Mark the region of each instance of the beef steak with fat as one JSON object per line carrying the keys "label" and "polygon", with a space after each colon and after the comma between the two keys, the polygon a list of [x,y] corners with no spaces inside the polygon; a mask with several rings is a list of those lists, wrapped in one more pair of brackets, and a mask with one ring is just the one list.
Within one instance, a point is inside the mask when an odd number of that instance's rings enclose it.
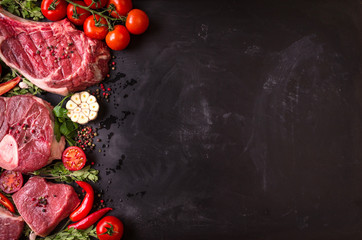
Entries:
{"label": "beef steak with fat", "polygon": [[83,90],[87,87],[98,83],[104,79],[109,70],[108,63],[110,56],[110,52],[105,43],[99,40],[89,38],[83,32],[78,30],[66,19],[56,22],[37,22],[23,19],[13,15],[1,8],[0,9],[0,58],[9,66],[17,70],[34,84],[46,91],[62,95],[66,95],[70,92]]}
{"label": "beef steak with fat", "polygon": [[9,170],[19,171],[24,173],[40,169],[55,159],[60,159],[65,146],[65,141],[63,136],[59,142],[55,139],[54,132],[54,118],[52,112],[52,106],[47,102],[37,97],[30,95],[21,95],[8,98],[4,97],[0,97],[0,167]]}
{"label": "beef steak with fat", "polygon": [[80,201],[72,186],[65,184],[59,184],[51,183],[40,177],[31,177],[21,189],[12,196],[19,213],[32,230],[38,235],[43,237],[47,235],[58,225],[60,221],[69,216],[72,211],[76,208]]}
{"label": "beef steak with fat", "polygon": [[24,222],[22,218],[23,217],[17,216],[9,211],[1,207],[0,208],[0,240],[15,240],[19,239],[22,233],[24,225]]}

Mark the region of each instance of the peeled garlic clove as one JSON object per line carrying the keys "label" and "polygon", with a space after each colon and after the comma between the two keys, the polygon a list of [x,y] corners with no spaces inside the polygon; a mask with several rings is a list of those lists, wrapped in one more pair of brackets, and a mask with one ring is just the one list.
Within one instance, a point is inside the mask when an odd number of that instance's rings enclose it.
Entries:
{"label": "peeled garlic clove", "polygon": [[81,103],[80,94],[78,93],[76,93],[71,96],[71,100],[78,105]]}
{"label": "peeled garlic clove", "polygon": [[99,104],[96,102],[91,104],[90,103],[89,107],[91,111],[98,111],[99,109]]}
{"label": "peeled garlic clove", "polygon": [[96,97],[92,95],[88,97],[90,98],[87,99],[87,103],[90,104],[97,102]]}
{"label": "peeled garlic clove", "polygon": [[73,122],[77,122],[78,118],[79,120],[80,113],[76,113],[74,111],[71,117],[71,119]]}
{"label": "peeled garlic clove", "polygon": [[86,103],[88,98],[89,98],[90,94],[88,92],[84,91],[80,93],[81,102]]}
{"label": "peeled garlic clove", "polygon": [[83,109],[82,108],[82,113],[83,113],[87,116],[89,116],[90,110],[87,108]]}
{"label": "peeled garlic clove", "polygon": [[73,112],[72,111],[68,111],[67,114],[67,115],[71,120],[71,118],[73,114]]}
{"label": "peeled garlic clove", "polygon": [[73,112],[76,113],[80,113],[81,112],[81,108],[79,107],[77,107],[73,109]]}
{"label": "peeled garlic clove", "polygon": [[88,109],[89,108],[89,104],[85,103],[81,103],[80,107],[83,109]]}
{"label": "peeled garlic clove", "polygon": [[77,123],[78,122],[80,124],[84,124],[88,123],[89,119],[88,118],[84,113],[80,113],[79,116]]}
{"label": "peeled garlic clove", "polygon": [[98,113],[94,111],[90,111],[89,116],[89,120],[93,120],[97,117]]}
{"label": "peeled garlic clove", "polygon": [[71,100],[69,100],[66,105],[66,109],[71,110],[77,107],[77,104]]}

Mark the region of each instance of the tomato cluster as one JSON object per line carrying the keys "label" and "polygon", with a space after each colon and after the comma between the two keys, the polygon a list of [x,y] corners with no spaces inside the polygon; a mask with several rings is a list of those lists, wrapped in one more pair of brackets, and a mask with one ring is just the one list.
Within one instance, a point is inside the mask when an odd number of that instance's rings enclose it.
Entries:
{"label": "tomato cluster", "polygon": [[130,41],[130,34],[138,35],[144,33],[147,29],[149,25],[149,19],[146,13],[139,9],[133,9],[132,0],[86,0],[82,1],[62,0],[43,0],[41,6],[41,11],[46,18],[52,21],[58,21],[66,17],[75,25],[82,26],[85,33],[88,37],[101,40],[105,40],[108,46],[113,50],[122,50],[126,48]]}

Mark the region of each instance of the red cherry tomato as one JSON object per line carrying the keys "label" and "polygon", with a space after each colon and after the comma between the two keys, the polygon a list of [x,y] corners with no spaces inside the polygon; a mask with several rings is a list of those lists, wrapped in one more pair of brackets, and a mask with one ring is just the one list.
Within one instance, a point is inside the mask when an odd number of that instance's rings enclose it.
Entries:
{"label": "red cherry tomato", "polygon": [[[84,0],[84,1],[88,7],[89,6],[91,7],[89,8],[95,9],[99,9],[105,7],[108,1],[108,0]],[[92,2],[94,1],[94,3]]]}
{"label": "red cherry tomato", "polygon": [[136,34],[136,35],[144,33],[148,27],[149,23],[149,19],[146,13],[143,11],[139,9],[132,9],[128,14],[126,20],[126,27],[128,31],[132,34]]}
{"label": "red cherry tomato", "polygon": [[83,168],[86,162],[86,156],[82,149],[78,147],[74,146],[71,146],[64,150],[63,154],[62,155],[62,160],[64,165],[67,169],[71,171],[75,171],[79,170]]}
{"label": "red cherry tomato", "polygon": [[[67,16],[68,18],[73,24],[78,25],[83,25],[84,22],[87,17],[91,15],[92,14],[88,11],[79,7],[76,7],[72,4],[68,4],[67,11]],[[84,6],[86,6],[86,4],[82,1],[74,1],[74,3]]]}
{"label": "red cherry tomato", "polygon": [[120,25],[116,25],[113,30],[108,33],[106,37],[106,42],[108,46],[109,47],[113,50],[121,50],[125,49],[128,45],[130,41],[130,35],[126,28],[124,26]]}
{"label": "red cherry tomato", "polygon": [[103,18],[98,15],[95,15],[96,21],[95,20],[93,15],[90,15],[85,21],[83,25],[83,28],[86,35],[91,38],[102,40],[105,38],[108,32],[108,30],[107,21]]}
{"label": "red cherry tomato", "polygon": [[130,0],[110,0],[107,6],[109,8],[112,3],[116,9],[110,12],[112,13],[110,13],[112,17],[117,18],[120,16],[126,16],[128,12],[132,9],[132,1]]}
{"label": "red cherry tomato", "polygon": [[124,229],[123,223],[117,218],[113,216],[106,216],[99,221],[96,227],[96,229],[97,237],[101,240],[119,240],[121,239],[123,235]]}
{"label": "red cherry tomato", "polygon": [[3,192],[8,193],[12,193],[16,192],[22,187],[23,183],[23,177],[21,173],[19,172],[8,170],[6,170],[1,174],[0,179],[0,187]]}
{"label": "red cherry tomato", "polygon": [[43,0],[41,4],[41,11],[44,16],[49,20],[54,21],[58,21],[64,18],[67,14],[67,2],[64,0]]}

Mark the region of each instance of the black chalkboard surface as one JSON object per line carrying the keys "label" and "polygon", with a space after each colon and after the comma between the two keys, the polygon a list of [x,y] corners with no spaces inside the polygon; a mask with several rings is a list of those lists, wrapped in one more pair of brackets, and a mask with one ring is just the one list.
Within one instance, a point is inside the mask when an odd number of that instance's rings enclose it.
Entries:
{"label": "black chalkboard surface", "polygon": [[328,1],[134,1],[134,7],[144,9],[150,17],[150,27],[144,35],[132,37],[130,46],[124,51],[115,53],[115,69],[104,83],[112,92],[109,103],[103,102],[101,116],[93,125],[102,127],[99,131],[102,141],[96,145],[102,152],[96,151],[88,155],[101,172],[101,181],[94,186],[102,191],[106,205],[115,208],[112,214],[122,219],[125,225],[124,240],[189,240],[244,239],[248,240],[283,239],[362,239],[362,97],[361,54],[362,6],[360,0]]}

